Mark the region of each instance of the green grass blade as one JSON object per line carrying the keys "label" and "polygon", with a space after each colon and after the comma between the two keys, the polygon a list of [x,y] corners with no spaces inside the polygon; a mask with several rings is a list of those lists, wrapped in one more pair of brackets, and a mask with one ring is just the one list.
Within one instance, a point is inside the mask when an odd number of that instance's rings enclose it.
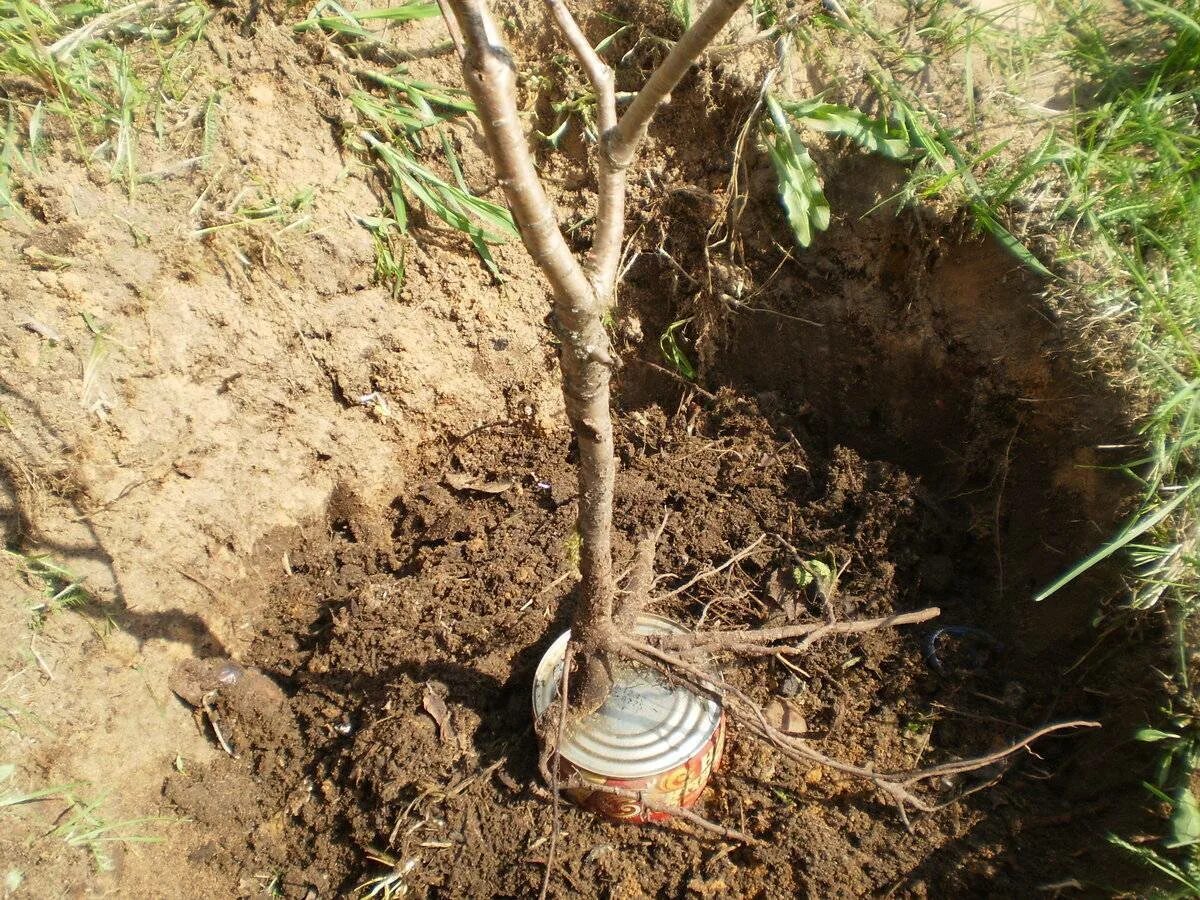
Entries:
{"label": "green grass blade", "polygon": [[1132,854],[1145,864],[1156,869],[1182,885],[1191,892],[1193,896],[1200,895],[1200,879],[1194,879],[1172,862],[1162,857],[1152,849],[1135,845],[1114,835],[1109,835],[1108,839],[1112,844],[1125,850]]}
{"label": "green grass blade", "polygon": [[436,2],[419,2],[419,0],[409,0],[409,2],[395,7],[371,9],[353,12],[354,17],[359,21],[383,20],[397,22],[413,21],[437,17],[441,14]]}
{"label": "green grass blade", "polygon": [[660,337],[660,348],[664,357],[678,373],[688,380],[696,380],[698,372],[679,343],[679,332],[687,324],[692,321],[691,317],[671,323]]}
{"label": "green grass blade", "polygon": [[1035,602],[1043,601],[1092,567],[1106,559],[1139,537],[1163,522],[1186,500],[1200,488],[1200,478],[1190,484],[1168,502],[1151,513],[1131,522],[1115,537],[1065,573],[1033,597]]}
{"label": "green grass blade", "polygon": [[881,120],[870,117],[858,110],[847,106],[816,100],[799,102],[779,101],[780,106],[789,114],[805,126],[815,130],[847,137],[864,149],[894,160],[906,159],[911,153],[912,147],[904,131]]}
{"label": "green grass blade", "polygon": [[1183,11],[1156,0],[1133,0],[1132,5],[1154,18],[1167,19],[1196,38],[1200,38],[1200,22],[1190,17]]}

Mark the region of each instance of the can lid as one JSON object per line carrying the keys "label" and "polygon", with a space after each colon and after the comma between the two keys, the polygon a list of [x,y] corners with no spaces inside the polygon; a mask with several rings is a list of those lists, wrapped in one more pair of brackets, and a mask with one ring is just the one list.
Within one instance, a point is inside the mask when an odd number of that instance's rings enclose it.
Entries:
{"label": "can lid", "polygon": [[[696,693],[684,685],[669,683],[660,673],[632,663],[622,663],[615,667],[613,689],[602,707],[582,721],[563,740],[558,750],[564,759],[585,771],[610,778],[631,779],[650,777],[666,772],[690,760],[716,732],[721,716],[720,706],[713,698]],[[557,696],[561,682],[563,657],[571,634],[568,630],[551,645],[538,666],[533,685],[534,715],[541,716]],[[641,615],[636,630],[642,634],[686,634],[681,625],[659,616]]]}

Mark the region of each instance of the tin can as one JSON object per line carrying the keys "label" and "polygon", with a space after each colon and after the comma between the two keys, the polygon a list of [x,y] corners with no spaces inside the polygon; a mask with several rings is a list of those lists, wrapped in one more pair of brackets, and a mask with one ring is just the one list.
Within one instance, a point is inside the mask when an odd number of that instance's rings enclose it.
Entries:
{"label": "tin can", "polygon": [[[635,822],[662,821],[670,815],[647,807],[642,800],[662,806],[691,807],[698,799],[720,762],[724,748],[725,722],[720,704],[711,697],[698,694],[681,684],[671,684],[657,672],[627,661],[615,665],[614,684],[606,703],[565,735],[559,748],[559,777],[577,776],[586,783],[637,792],[642,799],[581,787],[565,791],[573,803],[616,820]],[[570,634],[568,630],[555,641],[542,657],[534,677],[533,706],[535,717],[540,717],[556,698],[561,684],[563,660]],[[643,634],[686,634],[681,626],[658,615],[641,615],[636,629]]]}

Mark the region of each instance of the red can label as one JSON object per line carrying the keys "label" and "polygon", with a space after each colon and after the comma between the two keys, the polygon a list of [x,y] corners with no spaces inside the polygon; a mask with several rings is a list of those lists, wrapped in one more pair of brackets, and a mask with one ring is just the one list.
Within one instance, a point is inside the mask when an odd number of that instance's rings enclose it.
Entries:
{"label": "red can label", "polygon": [[718,767],[723,756],[725,735],[725,719],[723,714],[711,738],[686,762],[661,774],[639,779],[607,778],[582,769],[560,757],[559,772],[561,777],[577,776],[590,784],[615,788],[638,793],[638,798],[583,787],[573,788],[564,792],[577,805],[615,820],[630,822],[647,822],[668,820],[670,815],[646,806],[666,806],[689,808],[697,802],[713,773]]}

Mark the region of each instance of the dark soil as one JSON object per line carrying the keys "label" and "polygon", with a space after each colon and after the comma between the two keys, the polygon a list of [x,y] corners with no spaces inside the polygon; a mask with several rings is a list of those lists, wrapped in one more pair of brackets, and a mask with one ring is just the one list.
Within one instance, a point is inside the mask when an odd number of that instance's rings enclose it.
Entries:
{"label": "dark soil", "polygon": [[[538,793],[530,704],[531,675],[541,650],[562,630],[570,599],[574,474],[566,441],[502,425],[468,434],[425,472],[383,525],[345,496],[333,506],[329,533],[298,541],[277,573],[250,662],[284,688],[290,701],[282,706],[262,692],[247,711],[245,681],[220,693],[217,716],[240,758],[172,778],[166,793],[212,835],[197,857],[240,875],[247,891],[268,872],[286,896],[347,891],[390,868],[367,857],[412,865],[403,880],[417,896],[529,896],[539,885],[546,858],[551,806]],[[866,788],[830,772],[796,766],[735,731],[703,812],[764,839],[760,847],[731,847],[679,828],[618,826],[573,809],[564,814],[557,891],[572,896],[1020,895],[1071,872],[1111,865],[1101,835],[1127,802],[1089,769],[1112,742],[1079,736],[1047,739],[1006,768],[981,773],[998,784],[904,830],[896,812]],[[971,605],[995,576],[992,547],[977,541],[906,471],[840,447],[818,454],[796,441],[803,422],[727,391],[712,403],[681,402],[670,418],[655,406],[621,420],[618,533],[636,536],[673,511],[656,563],[669,585],[721,562],[764,532],[762,550],[665,610],[683,622],[728,626],[820,617],[825,608],[789,576],[798,559],[827,559],[846,567],[832,601],[838,616],[871,616],[938,603],[945,623],[986,626]],[[1106,696],[1087,680],[1061,678],[1059,664],[1071,655],[1040,656],[1005,638],[1002,650],[938,643],[945,672],[939,675],[924,661],[926,628],[829,641],[801,660],[798,680],[776,663],[733,664],[727,674],[761,698],[790,693],[822,748],[855,762],[896,770],[990,750],[1051,719],[1106,715]],[[427,690],[445,699],[453,732],[443,736],[422,703]],[[946,795],[981,784],[976,779],[939,787]],[[488,490],[449,488],[465,481],[463,473]]]}

